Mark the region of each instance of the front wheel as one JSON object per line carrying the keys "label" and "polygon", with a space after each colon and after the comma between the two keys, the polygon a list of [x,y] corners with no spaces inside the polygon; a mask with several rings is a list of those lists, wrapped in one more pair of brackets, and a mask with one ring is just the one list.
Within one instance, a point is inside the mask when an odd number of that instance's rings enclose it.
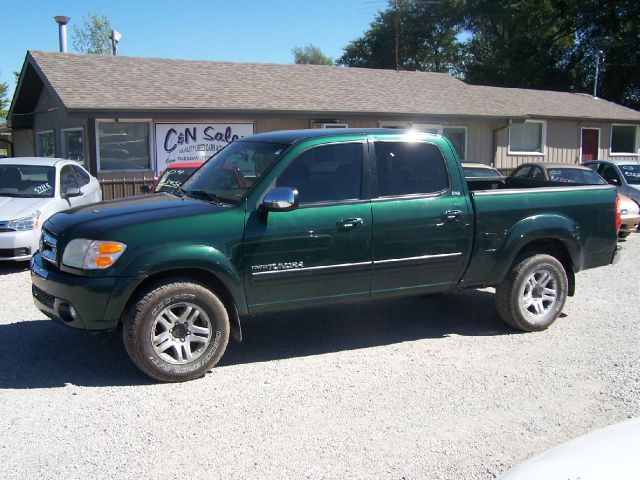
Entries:
{"label": "front wheel", "polygon": [[168,382],[186,381],[203,376],[219,361],[227,346],[229,335],[229,320],[227,312],[223,304],[217,296],[203,285],[187,281],[174,281],[153,286],[141,295],[130,310],[124,322],[123,337],[125,347],[134,364],[149,376],[157,380]]}
{"label": "front wheel", "polygon": [[504,322],[517,329],[525,331],[540,331],[546,329],[557,319],[566,301],[568,290],[568,282],[566,273],[561,263],[554,257],[544,254],[535,254],[519,259],[506,277],[496,288],[496,298],[498,311]]}

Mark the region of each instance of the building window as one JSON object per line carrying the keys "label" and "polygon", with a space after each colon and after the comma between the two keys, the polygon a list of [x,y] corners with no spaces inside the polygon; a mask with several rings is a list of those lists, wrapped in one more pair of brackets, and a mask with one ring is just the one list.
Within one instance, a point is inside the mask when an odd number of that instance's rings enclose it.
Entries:
{"label": "building window", "polygon": [[467,156],[467,127],[459,126],[427,125],[425,124],[413,124],[411,127],[422,132],[442,135],[451,141],[461,161],[465,161]]}
{"label": "building window", "polygon": [[519,124],[512,124],[509,128],[509,143],[508,154],[544,154],[545,140],[545,123],[541,121],[526,121],[525,123]]}
{"label": "building window", "polygon": [[54,132],[52,130],[48,131],[36,132],[36,151],[38,156],[45,157],[55,157],[55,141]]}
{"label": "building window", "polygon": [[429,194],[444,191],[449,187],[449,178],[443,156],[439,149],[434,144],[415,142],[382,142],[375,142],[375,152],[378,186],[378,196],[383,197],[419,194]]}
{"label": "building window", "polygon": [[98,121],[98,146],[99,156],[98,167],[99,171],[147,170],[151,169],[150,144],[150,121]]}
{"label": "building window", "polygon": [[612,125],[611,128],[611,147],[610,145],[611,154],[636,155],[638,154],[638,142],[637,127],[629,125]]}
{"label": "building window", "polygon": [[380,128],[389,129],[407,129],[409,126],[409,122],[395,121],[380,121],[379,124]]}
{"label": "building window", "polygon": [[75,129],[66,129],[62,130],[62,137],[63,157],[83,162],[85,157],[84,152],[84,132],[82,128]]}

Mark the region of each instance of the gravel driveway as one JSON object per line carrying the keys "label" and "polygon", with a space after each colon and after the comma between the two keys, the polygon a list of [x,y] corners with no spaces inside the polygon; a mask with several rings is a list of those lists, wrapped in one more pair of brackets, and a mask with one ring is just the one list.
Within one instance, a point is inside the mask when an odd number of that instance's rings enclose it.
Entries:
{"label": "gravel driveway", "polygon": [[522,334],[505,327],[498,319],[491,291],[476,291],[312,309],[244,320],[244,343],[231,343],[219,366],[203,379],[182,384],[155,384],[138,372],[128,359],[118,334],[91,335],[53,324],[32,305],[27,267],[0,266],[0,477],[5,478],[142,478],[263,479],[267,478],[446,479],[491,479],[534,454],[596,428],[640,415],[640,331],[639,326],[640,234],[631,235],[619,264],[578,274],[576,296],[569,300],[562,318],[546,332]]}

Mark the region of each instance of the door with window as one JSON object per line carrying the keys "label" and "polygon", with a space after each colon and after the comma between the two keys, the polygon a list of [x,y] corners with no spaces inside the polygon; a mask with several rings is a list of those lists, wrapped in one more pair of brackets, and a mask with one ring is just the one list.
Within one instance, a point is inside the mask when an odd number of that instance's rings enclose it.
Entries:
{"label": "door with window", "polygon": [[582,163],[593,160],[597,160],[599,156],[598,154],[599,142],[599,129],[595,129],[584,128],[582,129],[581,150],[582,150],[581,161]]}
{"label": "door with window", "polygon": [[472,216],[458,175],[450,175],[440,148],[434,144],[425,142],[394,142],[378,141],[374,145],[377,183],[372,185],[373,257],[372,292],[404,293],[408,291],[427,291],[454,285],[462,274],[467,262],[472,240]]}
{"label": "door with window", "polygon": [[292,211],[263,213],[256,209],[248,214],[245,232],[244,257],[244,270],[248,304],[254,312],[291,302],[311,302],[330,297],[339,298],[367,297],[370,293],[371,248],[372,233],[371,210],[364,172],[365,142],[361,141],[314,146],[300,153],[277,178],[273,187],[290,187],[299,190],[299,207]]}

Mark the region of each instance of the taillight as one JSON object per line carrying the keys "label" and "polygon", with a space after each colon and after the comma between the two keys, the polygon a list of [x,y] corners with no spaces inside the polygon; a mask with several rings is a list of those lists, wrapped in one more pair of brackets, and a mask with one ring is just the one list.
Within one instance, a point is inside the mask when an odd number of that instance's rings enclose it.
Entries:
{"label": "taillight", "polygon": [[615,206],[615,220],[616,232],[618,233],[621,227],[622,222],[619,207],[619,200],[620,202],[619,196],[616,197]]}

